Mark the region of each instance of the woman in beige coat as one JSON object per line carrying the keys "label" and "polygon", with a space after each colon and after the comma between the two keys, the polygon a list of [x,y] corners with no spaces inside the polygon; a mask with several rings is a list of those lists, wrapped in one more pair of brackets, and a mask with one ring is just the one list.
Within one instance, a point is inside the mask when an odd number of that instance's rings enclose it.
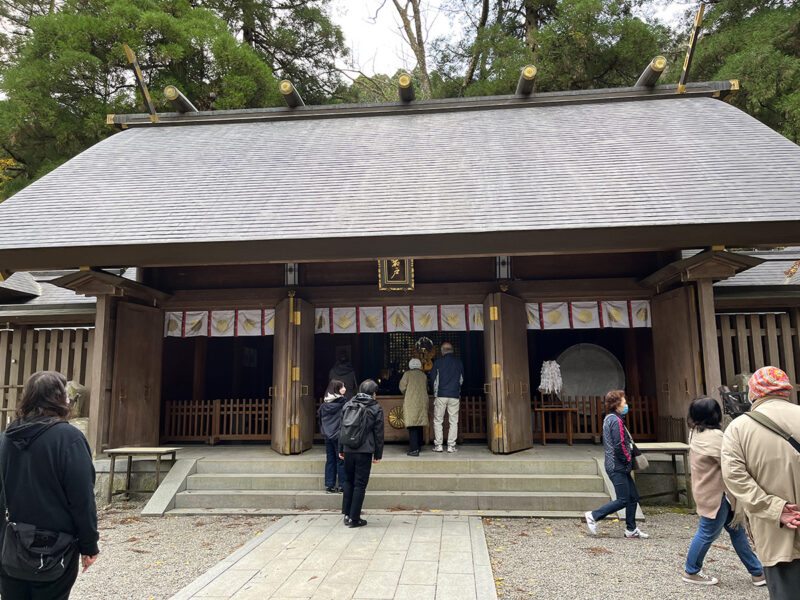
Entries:
{"label": "woman in beige coat", "polygon": [[419,451],[422,444],[423,427],[428,425],[429,398],[427,389],[428,379],[426,375],[421,369],[421,360],[414,358],[409,361],[409,370],[404,373],[399,384],[399,389],[404,395],[403,409],[405,425],[409,432],[409,456],[419,456]]}
{"label": "woman in beige coat", "polygon": [[732,524],[735,506],[733,498],[727,491],[723,483],[721,464],[721,454],[723,434],[720,428],[722,414],[719,404],[711,397],[699,397],[689,407],[688,422],[691,428],[689,440],[692,489],[700,521],[698,529],[690,545],[686,558],[685,571],[682,578],[684,582],[703,585],[715,585],[719,580],[706,574],[701,569],[707,552],[724,528],[728,533],[735,551],[751,575],[751,583],[756,586],[766,585],[762,564],[753,552],[743,526]]}

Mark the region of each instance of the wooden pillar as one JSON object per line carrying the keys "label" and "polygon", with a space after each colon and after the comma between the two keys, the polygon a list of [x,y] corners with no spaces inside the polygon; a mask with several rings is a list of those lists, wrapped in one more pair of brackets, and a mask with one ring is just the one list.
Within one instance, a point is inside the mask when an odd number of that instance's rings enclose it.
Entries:
{"label": "wooden pillar", "polygon": [[92,351],[91,390],[91,398],[89,414],[88,439],[93,455],[98,455],[107,447],[108,443],[113,361],[115,341],[116,308],[117,300],[111,296],[104,295],[97,298],[95,325],[95,332]]}
{"label": "wooden pillar", "polygon": [[705,394],[714,398],[720,400],[719,388],[722,384],[716,322],[714,306],[713,281],[709,279],[701,279],[696,282],[697,296],[698,323],[702,349],[702,374],[705,387]]}

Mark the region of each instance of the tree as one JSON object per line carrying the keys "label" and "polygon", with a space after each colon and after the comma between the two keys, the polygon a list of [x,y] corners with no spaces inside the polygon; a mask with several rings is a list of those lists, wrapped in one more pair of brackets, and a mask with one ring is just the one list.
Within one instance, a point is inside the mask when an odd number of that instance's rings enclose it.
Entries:
{"label": "tree", "polygon": [[[496,0],[490,4],[482,0],[469,0],[466,10],[459,8],[465,0],[453,0],[446,6],[462,25],[465,34],[454,39],[436,41],[432,46],[436,70],[445,80],[444,90],[461,95],[513,94],[522,66],[533,62],[539,70],[536,81],[536,91],[597,88],[632,85],[649,60],[670,46],[669,30],[664,26],[642,20],[633,13],[639,0]],[[457,77],[461,80],[459,90],[447,82]]]}
{"label": "tree", "polygon": [[741,90],[732,96],[730,102],[739,107],[796,143],[800,143],[800,3],[776,0],[721,0],[707,8],[703,26],[705,33],[698,42],[690,76],[692,80],[740,79]]}
{"label": "tree", "polygon": [[297,87],[306,102],[310,104],[320,104],[326,102],[340,83],[339,72],[336,66],[337,58],[345,56],[347,51],[341,29],[333,23],[329,15],[330,0],[199,0],[199,4],[213,11],[228,24],[231,31],[257,52],[277,76],[291,80]]}
{"label": "tree", "polygon": [[279,105],[281,101],[276,82],[270,70],[249,47],[238,42],[227,30],[226,24],[207,10],[192,7],[188,0],[68,0],[60,10],[30,19],[31,35],[20,48],[14,64],[2,70],[1,86],[8,98],[0,103],[0,158],[14,159],[13,179],[3,185],[2,197],[7,197],[27,184],[113,132],[105,123],[106,113],[146,111],[135,89],[135,84],[122,45],[126,42],[136,53],[154,101],[161,110],[172,110],[163,97],[163,88],[170,83],[176,85],[202,110]]}

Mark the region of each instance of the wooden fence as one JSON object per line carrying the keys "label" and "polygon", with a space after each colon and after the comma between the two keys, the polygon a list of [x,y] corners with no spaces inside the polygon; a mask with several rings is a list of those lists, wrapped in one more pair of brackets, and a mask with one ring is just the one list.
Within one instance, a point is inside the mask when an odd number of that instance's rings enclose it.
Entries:
{"label": "wooden fence", "polygon": [[0,330],[0,431],[4,430],[12,418],[20,398],[24,383],[32,373],[43,370],[51,370],[60,372],[68,379],[90,387],[93,333],[93,328],[70,328],[36,329],[28,326],[18,328]]}
{"label": "wooden fence", "polygon": [[173,442],[205,442],[213,444],[221,440],[250,441],[271,441],[271,399],[260,399],[173,400],[165,402],[161,439],[162,443]]}
{"label": "wooden fence", "polygon": [[758,314],[718,314],[716,318],[722,379],[724,384],[731,385],[736,375],[742,373],[751,373],[761,367],[769,365],[779,367],[787,373],[795,388],[791,395],[792,402],[798,403],[797,383],[800,368],[800,309],[794,309],[790,312],[785,312]]}
{"label": "wooden fence", "polygon": [[[602,425],[605,415],[604,398],[600,396],[580,397],[567,397],[558,402],[544,401],[535,395],[532,399],[532,408],[544,405],[553,406],[577,409],[572,415],[573,439],[578,440],[584,439],[599,442],[602,434]],[[646,396],[625,396],[630,408],[626,424],[634,439],[641,441],[655,441],[658,436],[658,422],[657,399]],[[559,440],[567,440],[566,417],[563,413],[546,412],[548,413],[534,413],[534,436],[541,433],[543,423],[548,439]]]}
{"label": "wooden fence", "polygon": [[[212,444],[222,440],[252,441],[270,441],[271,399],[218,399],[213,400],[175,400],[165,402],[161,441],[165,443],[172,442],[206,442]],[[605,414],[602,397],[564,398],[562,406],[577,409],[573,414],[573,438],[599,442],[602,432],[602,422]],[[657,440],[659,424],[656,399],[644,396],[640,397],[628,396],[630,408],[627,424],[634,438],[641,441]],[[460,438],[467,440],[485,440],[487,433],[487,410],[485,396],[466,396],[461,401],[459,419]],[[563,414],[546,413],[543,418],[548,438],[555,440],[566,440],[566,422]],[[534,418],[534,435],[541,432],[542,418]],[[315,439],[322,440],[318,428],[318,421],[315,417]],[[541,405],[541,398],[534,397],[530,408]],[[444,429],[446,436],[447,422],[445,417]]]}

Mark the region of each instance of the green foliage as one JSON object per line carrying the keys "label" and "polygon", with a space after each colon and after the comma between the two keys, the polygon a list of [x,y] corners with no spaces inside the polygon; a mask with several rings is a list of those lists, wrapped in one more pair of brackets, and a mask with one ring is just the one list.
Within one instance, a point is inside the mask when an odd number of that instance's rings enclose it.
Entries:
{"label": "green foliage", "polygon": [[195,8],[186,0],[69,0],[56,12],[33,18],[30,22],[31,35],[20,48],[13,65],[2,71],[2,87],[8,98],[0,103],[0,150],[20,167],[16,177],[3,186],[2,195],[7,196],[113,132],[104,122],[106,113],[145,112],[122,46],[126,42],[135,52],[158,110],[172,111],[161,90],[168,84],[175,84],[202,110],[278,105],[281,101],[273,74],[252,49],[236,41],[223,22],[208,10]]}
{"label": "green foliage", "polygon": [[[632,14],[633,2],[622,0],[564,0],[518,1],[505,0],[494,5],[494,13],[485,28],[480,29],[472,39],[462,39],[455,42],[439,39],[434,45],[434,58],[437,70],[444,82],[435,95],[488,95],[513,93],[522,67],[530,62],[537,66],[536,92],[611,87],[632,85],[649,60],[670,46],[669,30],[664,26],[646,22]],[[461,85],[467,62],[475,52],[478,56],[478,67],[472,80],[465,90]]]}
{"label": "green foliage", "polygon": [[731,97],[730,102],[752,115],[796,143],[800,143],[800,3],[794,2],[739,0],[723,0],[710,6],[705,16],[704,29],[707,33],[699,40],[690,75],[692,80],[739,79],[742,89]]}
{"label": "green foliage", "polygon": [[308,0],[301,2],[294,0],[200,0],[198,4],[211,10],[226,22],[233,33],[241,37],[246,44],[253,48],[276,75],[293,81],[307,104],[320,104],[328,101],[340,82],[339,72],[335,64],[336,59],[347,54],[342,31],[331,20],[327,10],[331,0]]}

